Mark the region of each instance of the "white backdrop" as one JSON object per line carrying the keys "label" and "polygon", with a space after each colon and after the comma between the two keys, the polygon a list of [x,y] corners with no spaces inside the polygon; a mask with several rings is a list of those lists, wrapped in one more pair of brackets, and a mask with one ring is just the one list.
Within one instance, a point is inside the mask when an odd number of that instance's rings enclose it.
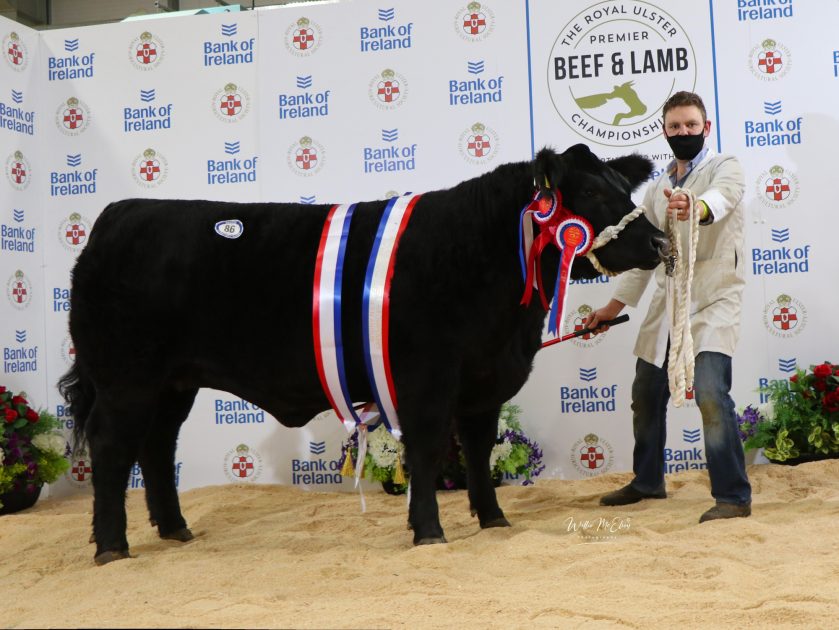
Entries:
{"label": "white backdrop", "polygon": [[[741,0],[690,3],[668,0],[437,2],[431,7],[401,0],[381,4],[359,0],[220,15],[169,19],[40,32],[0,18],[0,158],[5,172],[0,181],[0,281],[7,296],[0,301],[3,386],[25,390],[36,405],[50,408],[72,426],[54,386],[74,355],[67,333],[69,271],[97,215],[110,201],[133,196],[314,203],[353,201],[447,187],[509,161],[526,160],[544,144],[562,148],[584,141],[604,158],[638,151],[654,160],[659,173],[672,157],[660,133],[661,104],[677,89],[701,92],[712,120],[712,145],[740,157],[746,172],[748,274],[741,341],[734,363],[734,395],[739,406],[759,401],[757,386],[769,379],[786,378],[795,366],[836,359],[836,299],[827,275],[839,266],[831,235],[839,222],[827,208],[831,196],[831,142],[837,138],[839,46],[830,28],[839,17],[838,3],[779,1],[768,7]],[[631,350],[646,301],[628,323],[594,339],[570,341],[537,354],[533,376],[514,400],[523,408],[524,430],[543,447],[547,477],[575,478],[631,469],[632,437],[629,396],[634,364]],[[221,392],[203,390],[181,434],[177,456],[180,488],[241,481],[334,489],[344,487],[336,469],[344,432],[335,419],[321,418],[298,430],[285,429],[252,405]],[[699,412],[691,402],[669,414],[669,472],[705,466]],[[597,308],[610,298],[614,281],[602,279],[571,286],[566,332],[587,307]],[[51,490],[60,493],[90,486],[81,452],[72,471]],[[247,448],[256,466],[249,478],[235,478],[230,464],[239,447]],[[578,454],[586,439],[606,454],[598,469],[583,468]],[[597,393],[596,411],[574,405],[584,390]],[[139,469],[130,481],[133,488],[143,485]]]}

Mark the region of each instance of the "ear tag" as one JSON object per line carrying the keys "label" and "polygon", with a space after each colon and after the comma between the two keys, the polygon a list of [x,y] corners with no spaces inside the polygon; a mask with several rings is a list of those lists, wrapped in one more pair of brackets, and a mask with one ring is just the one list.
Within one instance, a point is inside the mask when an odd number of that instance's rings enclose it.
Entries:
{"label": "ear tag", "polygon": [[215,224],[215,232],[221,236],[230,239],[237,239],[242,235],[244,230],[242,222],[238,220],[226,220],[224,221],[220,221]]}

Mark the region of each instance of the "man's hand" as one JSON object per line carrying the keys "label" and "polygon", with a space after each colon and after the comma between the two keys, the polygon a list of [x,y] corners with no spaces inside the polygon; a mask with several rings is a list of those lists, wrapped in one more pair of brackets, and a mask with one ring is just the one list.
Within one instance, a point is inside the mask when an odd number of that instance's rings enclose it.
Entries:
{"label": "man's hand", "polygon": [[625,304],[615,299],[611,299],[607,305],[594,311],[586,318],[585,325],[588,328],[594,330],[594,334],[602,333],[609,330],[609,326],[599,326],[600,322],[609,321],[616,318],[624,308]]}
{"label": "man's hand", "polygon": [[680,191],[674,193],[670,188],[665,188],[663,192],[668,201],[667,209],[667,213],[675,220],[685,221],[689,219],[689,203],[688,196],[684,193]]}

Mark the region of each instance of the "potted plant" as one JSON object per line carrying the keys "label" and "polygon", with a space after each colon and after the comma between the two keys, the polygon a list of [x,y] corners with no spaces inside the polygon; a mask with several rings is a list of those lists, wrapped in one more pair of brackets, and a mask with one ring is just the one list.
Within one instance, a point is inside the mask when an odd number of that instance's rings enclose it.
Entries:
{"label": "potted plant", "polygon": [[828,362],[805,369],[798,368],[788,381],[780,380],[773,381],[759,390],[768,396],[766,404],[760,408],[749,406],[737,417],[746,450],[763,448],[765,456],[772,462],[792,464],[839,456],[839,367]]}
{"label": "potted plant", "polygon": [[[522,410],[516,405],[505,403],[499,416],[497,440],[490,457],[491,473],[498,486],[505,474],[524,477],[523,485],[529,485],[544,469],[542,462],[542,451],[536,443],[528,439],[522,431],[519,419]],[[370,480],[381,482],[386,492],[393,494],[403,494],[408,488],[409,472],[403,466],[404,448],[382,425],[368,433],[368,444],[363,465],[363,475]],[[437,481],[438,490],[461,489],[466,488],[466,472],[465,461],[457,436],[452,434],[449,453]],[[343,445],[340,463],[343,474],[352,476],[358,463],[358,439],[355,433]]]}
{"label": "potted plant", "polygon": [[53,482],[70,467],[65,455],[66,441],[60,431],[60,421],[46,411],[34,411],[23,392],[14,394],[4,386],[0,386],[0,472],[0,514],[7,514],[31,507],[38,500],[43,484]]}

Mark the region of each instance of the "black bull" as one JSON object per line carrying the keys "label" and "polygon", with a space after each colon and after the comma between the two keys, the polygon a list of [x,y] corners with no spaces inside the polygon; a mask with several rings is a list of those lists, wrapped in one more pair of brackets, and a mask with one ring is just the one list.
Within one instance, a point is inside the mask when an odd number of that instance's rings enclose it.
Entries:
{"label": "black bull", "polygon": [[[162,537],[188,541],[192,536],[180,511],[174,475],[175,440],[200,387],[221,389],[260,406],[287,427],[301,427],[329,405],[317,375],[312,333],[313,275],[321,231],[330,206],[281,203],[236,203],[132,199],[111,204],[100,215],[73,271],[70,329],[76,352],[75,364],[59,385],[76,419],[76,442],[87,441],[93,466],[94,504],[93,535],[99,564],[128,556],[124,494],[133,462],[143,467],[149,515]],[[392,372],[412,489],[408,518],[416,543],[443,542],[434,483],[453,428],[458,434],[467,460],[469,501],[482,527],[509,526],[497,502],[488,464],[501,404],[515,395],[526,381],[541,340],[545,314],[537,295],[527,308],[519,305],[524,286],[518,255],[519,212],[532,197],[535,183],[560,188],[565,206],[590,220],[596,234],[633,209],[630,192],[651,175],[652,163],[636,154],[604,163],[581,144],[559,154],[544,148],[533,162],[511,163],[449,189],[425,193],[419,200],[399,245],[391,287],[390,348]],[[349,390],[353,401],[372,401],[362,353],[361,295],[364,273],[385,201],[358,204],[348,237],[342,299],[345,358]],[[663,235],[642,216],[629,224],[620,237],[597,251],[602,266],[613,271],[655,267],[667,245]],[[240,219],[245,230],[238,239],[223,239],[213,231],[216,221]],[[543,256],[544,287],[553,287],[559,254],[551,247]],[[592,278],[600,274],[582,257],[573,264],[573,278]]]}

